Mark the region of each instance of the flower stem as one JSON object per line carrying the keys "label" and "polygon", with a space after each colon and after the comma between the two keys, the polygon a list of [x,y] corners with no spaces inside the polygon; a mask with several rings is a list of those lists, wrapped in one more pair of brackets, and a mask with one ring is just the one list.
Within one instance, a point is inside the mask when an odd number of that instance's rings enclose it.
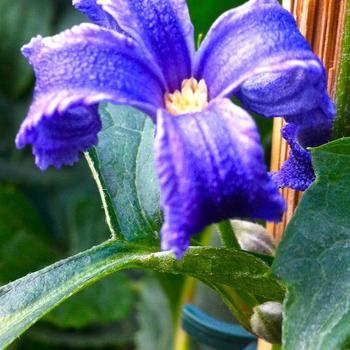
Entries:
{"label": "flower stem", "polygon": [[340,64],[339,74],[337,83],[336,88],[336,94],[337,116],[334,126],[333,132],[333,136],[335,139],[343,137],[350,136],[350,98],[349,94],[350,76],[350,3],[347,6],[345,17],[345,24],[343,33],[342,46],[342,50]]}
{"label": "flower stem", "polygon": [[190,341],[189,342],[189,337],[185,331],[182,328],[181,314],[182,308],[185,304],[193,302],[195,293],[197,286],[197,280],[191,277],[186,277],[185,280],[180,306],[181,308],[179,313],[179,317],[177,321],[176,328],[174,346],[174,350],[188,350]]}
{"label": "flower stem", "polygon": [[228,248],[233,248],[240,249],[240,246],[238,242],[231,224],[229,220],[224,220],[218,224],[218,228],[220,233],[223,244]]}
{"label": "flower stem", "polygon": [[[176,322],[175,327],[174,350],[189,350],[190,341],[189,337],[186,332],[182,329],[181,314],[182,308],[186,303],[193,303],[198,284],[198,282],[196,279],[187,276],[185,279],[180,302],[180,306],[178,314],[179,314],[178,320]],[[213,230],[213,224],[204,230],[201,235],[200,244],[204,246],[209,245],[210,240]]]}
{"label": "flower stem", "polygon": [[281,350],[281,345],[279,344],[275,344],[272,346],[272,350]]}

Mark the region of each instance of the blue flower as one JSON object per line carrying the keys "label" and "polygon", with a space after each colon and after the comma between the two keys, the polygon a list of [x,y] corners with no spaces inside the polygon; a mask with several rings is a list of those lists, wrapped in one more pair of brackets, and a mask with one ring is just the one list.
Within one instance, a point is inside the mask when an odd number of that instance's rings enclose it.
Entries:
{"label": "blue flower", "polygon": [[[80,153],[97,143],[97,135],[101,127],[97,103],[104,101],[133,106],[147,113],[157,125],[154,147],[157,171],[161,189],[161,204],[164,214],[164,223],[161,233],[163,250],[173,250],[179,258],[188,247],[190,237],[200,231],[207,225],[230,217],[247,217],[279,221],[286,206],[276,187],[286,186],[303,190],[315,179],[307,147],[327,142],[335,112],[334,107],[327,94],[325,70],[299,31],[292,16],[274,0],[251,0],[241,7],[226,12],[215,22],[197,52],[195,52],[193,28],[185,0],[74,0],[74,5],[89,16],[95,24],[82,24],[53,37],[34,39],[22,49],[36,73],[36,84],[33,103],[16,139],[18,148],[31,143],[37,164],[41,169],[73,164],[78,158]],[[291,156],[279,172],[270,176],[263,161],[263,153],[255,123],[245,110],[229,100],[234,95],[245,109],[256,112],[266,117],[284,116],[288,124],[282,133],[291,146]]]}

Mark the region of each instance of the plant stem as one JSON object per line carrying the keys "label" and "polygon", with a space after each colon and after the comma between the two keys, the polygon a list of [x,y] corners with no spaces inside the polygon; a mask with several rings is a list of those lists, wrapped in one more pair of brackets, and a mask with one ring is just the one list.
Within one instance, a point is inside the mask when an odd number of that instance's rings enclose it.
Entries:
{"label": "plant stem", "polygon": [[350,136],[350,97],[349,93],[350,79],[350,4],[348,2],[345,17],[345,23],[342,42],[342,50],[340,63],[340,67],[338,79],[336,87],[336,94],[337,116],[334,126],[333,132],[333,136],[335,139],[347,136]]}
{"label": "plant stem", "polygon": [[[194,302],[195,293],[198,285],[198,280],[192,277],[185,277],[184,284],[182,291],[181,299],[179,305],[178,319],[175,324],[175,329],[174,350],[188,350],[190,343],[190,339],[186,332],[182,328],[182,324],[181,317],[182,307],[186,304]],[[200,242],[201,245],[205,246],[209,244],[213,230],[213,225],[209,226],[202,232]]]}
{"label": "plant stem", "polygon": [[222,241],[227,248],[233,248],[240,249],[240,246],[237,240],[231,224],[229,220],[224,220],[218,224],[218,228],[221,236]]}
{"label": "plant stem", "polygon": [[174,344],[174,350],[188,350],[189,346],[189,337],[186,332],[182,329],[182,325],[181,314],[182,308],[185,304],[193,302],[195,293],[197,287],[198,281],[191,277],[187,277],[186,276],[180,305],[179,316],[176,325],[175,339]]}

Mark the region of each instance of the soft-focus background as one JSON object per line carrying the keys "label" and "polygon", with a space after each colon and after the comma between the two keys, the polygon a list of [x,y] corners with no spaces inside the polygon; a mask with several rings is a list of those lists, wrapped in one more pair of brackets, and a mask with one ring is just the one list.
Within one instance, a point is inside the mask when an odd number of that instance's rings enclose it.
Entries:
{"label": "soft-focus background", "polygon": [[[15,149],[14,141],[17,130],[27,111],[31,98],[34,79],[30,67],[20,53],[20,47],[37,34],[50,35],[85,21],[85,17],[73,9],[70,0],[0,0],[0,283],[5,284],[26,274],[106,240],[109,236],[97,191],[84,158],[72,168],[42,172],[35,168],[31,150],[19,151]],[[174,287],[172,291],[176,295],[176,286],[182,283],[181,278],[168,276],[161,278],[146,272],[135,271],[115,274],[78,294],[53,311],[18,340],[11,348],[16,349],[115,349],[168,350],[172,334],[172,324],[170,306],[162,287],[163,280]],[[211,23],[224,11],[245,2],[244,0],[187,0],[196,30],[196,36],[207,31]],[[198,304],[210,314],[223,319],[231,319],[225,307],[215,295],[201,285],[196,299]],[[258,117],[258,122],[267,157],[271,138],[271,122]]]}

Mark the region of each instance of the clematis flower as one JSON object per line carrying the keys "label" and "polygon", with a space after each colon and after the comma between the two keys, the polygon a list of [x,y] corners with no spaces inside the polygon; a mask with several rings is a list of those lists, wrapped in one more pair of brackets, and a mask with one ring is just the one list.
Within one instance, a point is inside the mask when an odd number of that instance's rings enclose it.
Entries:
{"label": "clematis flower", "polygon": [[[296,189],[305,189],[313,180],[314,176],[307,148],[327,141],[335,111],[327,94],[325,70],[299,31],[292,16],[274,0],[252,0],[240,7],[224,13],[213,25],[196,53],[193,28],[185,0],[73,0],[74,6],[87,15],[94,24],[82,24],[53,37],[36,37],[23,48],[23,53],[35,69],[36,81],[34,98],[28,115],[22,125],[16,140],[18,148],[31,143],[38,167],[42,169],[52,166],[70,165],[77,161],[80,153],[97,143],[97,135],[101,128],[97,103],[104,101],[133,106],[148,114],[156,124],[154,150],[161,191],[161,204],[164,214],[164,223],[161,233],[163,250],[173,250],[179,258],[189,245],[189,238],[209,224],[231,217],[247,217],[278,221],[286,208],[276,186],[289,186]],[[282,132],[292,149],[290,158],[280,171],[270,177],[264,164],[262,148],[256,126],[247,111],[253,111],[268,118],[283,115],[289,124]],[[234,96],[242,102],[240,107],[229,99]]]}

